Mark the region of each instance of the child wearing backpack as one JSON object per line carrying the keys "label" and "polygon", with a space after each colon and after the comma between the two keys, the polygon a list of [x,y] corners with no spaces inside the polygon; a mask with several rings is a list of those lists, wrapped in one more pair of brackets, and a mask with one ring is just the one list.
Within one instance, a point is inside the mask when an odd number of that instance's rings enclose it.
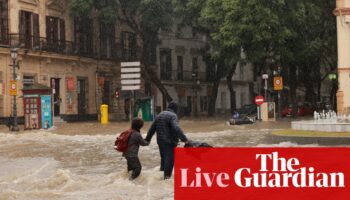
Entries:
{"label": "child wearing backpack", "polygon": [[131,130],[130,128],[131,133],[128,140],[128,145],[127,150],[123,152],[123,156],[126,158],[127,162],[127,170],[132,172],[131,176],[130,176],[129,180],[133,180],[139,176],[141,172],[142,167],[138,156],[139,148],[140,145],[145,146],[149,145],[149,142],[144,140],[141,135],[140,133],[140,129],[142,128],[144,123],[142,119],[136,118],[137,119],[133,119],[131,125]]}

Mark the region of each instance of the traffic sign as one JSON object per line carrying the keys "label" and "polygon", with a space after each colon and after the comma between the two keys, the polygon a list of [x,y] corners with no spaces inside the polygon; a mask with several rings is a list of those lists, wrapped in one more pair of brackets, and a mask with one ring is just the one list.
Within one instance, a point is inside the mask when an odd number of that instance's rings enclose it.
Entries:
{"label": "traffic sign", "polygon": [[121,90],[138,90],[142,87],[140,87],[141,83],[141,63],[139,62],[122,62],[121,65]]}
{"label": "traffic sign", "polygon": [[263,104],[264,102],[265,101],[263,96],[256,96],[255,99],[255,104],[259,106]]}
{"label": "traffic sign", "polygon": [[274,90],[283,90],[283,80],[281,76],[275,76],[274,79]]}
{"label": "traffic sign", "polygon": [[10,83],[10,96],[17,96],[17,81],[15,80],[11,80]]}

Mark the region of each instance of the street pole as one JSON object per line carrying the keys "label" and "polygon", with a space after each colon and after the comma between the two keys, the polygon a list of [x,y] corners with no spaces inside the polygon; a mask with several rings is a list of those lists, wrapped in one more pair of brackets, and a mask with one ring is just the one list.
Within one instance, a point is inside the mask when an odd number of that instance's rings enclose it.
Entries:
{"label": "street pole", "polygon": [[265,84],[264,88],[265,92],[265,97],[264,95],[265,99],[265,102],[268,102],[267,95],[268,83],[267,85],[268,74],[263,74],[262,77],[264,80]]}
{"label": "street pole", "polygon": [[[17,105],[16,100],[17,94],[15,95],[13,95],[13,125],[11,131],[19,131],[19,129],[17,119]],[[17,65],[16,61],[17,55],[17,50],[12,48],[11,53],[15,54],[15,56],[13,56],[13,81],[16,81],[17,76],[16,73],[16,69]],[[17,86],[16,89],[17,91]]]}

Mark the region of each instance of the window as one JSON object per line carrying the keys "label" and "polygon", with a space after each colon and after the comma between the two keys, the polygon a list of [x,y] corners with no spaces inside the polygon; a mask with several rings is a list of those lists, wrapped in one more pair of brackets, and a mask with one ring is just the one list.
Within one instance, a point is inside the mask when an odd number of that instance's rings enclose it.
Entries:
{"label": "window", "polygon": [[136,34],[135,34],[131,32],[121,32],[121,36],[122,52],[122,59],[126,61],[129,61],[136,60]]}
{"label": "window", "polygon": [[177,80],[183,80],[183,56],[177,56]]}
{"label": "window", "polygon": [[8,44],[8,0],[1,0],[0,3],[0,44]]}
{"label": "window", "polygon": [[39,47],[40,45],[39,23],[39,15],[34,13],[21,10],[19,13],[20,17],[19,26],[19,36],[21,48],[22,47],[30,49],[34,47]]}
{"label": "window", "polygon": [[47,16],[46,17],[46,43],[43,44],[42,47],[43,50],[58,52],[62,52],[65,48],[65,22],[64,20],[57,17]]}
{"label": "window", "polygon": [[115,32],[115,25],[113,24],[109,24],[101,23],[100,28],[100,54],[102,58],[106,58],[108,59],[113,58],[115,57],[113,53],[116,52]]}
{"label": "window", "polygon": [[62,19],[55,17],[47,16],[46,19],[46,34],[47,40],[56,43],[58,43],[58,41],[65,41],[65,21]]}
{"label": "window", "polygon": [[74,21],[74,38],[76,47],[75,51],[80,53],[79,54],[88,56],[92,56],[93,54],[93,30],[92,21],[91,19],[83,18],[75,18]]}
{"label": "window", "polygon": [[201,96],[200,99],[200,112],[207,112],[208,110],[208,97],[206,96]]}
{"label": "window", "polygon": [[160,52],[160,58],[161,76],[161,80],[171,80],[172,72],[171,52],[171,50],[169,49],[161,49]]}
{"label": "window", "polygon": [[244,66],[241,62],[239,65],[240,75],[239,74],[240,78],[239,76],[240,80],[244,80]]}
{"label": "window", "polygon": [[198,77],[198,58],[197,57],[193,57],[192,60],[192,73],[196,74]]}

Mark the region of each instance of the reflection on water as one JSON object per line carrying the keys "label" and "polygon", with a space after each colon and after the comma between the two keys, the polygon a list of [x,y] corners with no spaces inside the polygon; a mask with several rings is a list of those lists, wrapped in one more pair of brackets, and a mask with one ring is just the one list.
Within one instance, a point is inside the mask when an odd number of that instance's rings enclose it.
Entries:
{"label": "reflection on water", "polygon": [[[173,199],[173,179],[162,181],[162,174],[159,170],[159,157],[158,148],[154,139],[149,147],[140,147],[140,157],[143,168],[141,176],[133,182],[129,181],[126,169],[126,161],[122,159],[121,154],[113,150],[114,135],[82,135],[76,136],[58,135],[43,131],[37,131],[18,135],[6,134],[0,134],[0,200],[15,199],[44,199],[65,199],[69,200],[86,199],[102,200],[111,199],[152,199]],[[267,130],[251,130],[234,131],[188,134],[190,139],[207,143],[219,147],[242,146],[260,146],[264,144],[269,144]],[[291,143],[284,143],[277,146],[296,146]]]}

